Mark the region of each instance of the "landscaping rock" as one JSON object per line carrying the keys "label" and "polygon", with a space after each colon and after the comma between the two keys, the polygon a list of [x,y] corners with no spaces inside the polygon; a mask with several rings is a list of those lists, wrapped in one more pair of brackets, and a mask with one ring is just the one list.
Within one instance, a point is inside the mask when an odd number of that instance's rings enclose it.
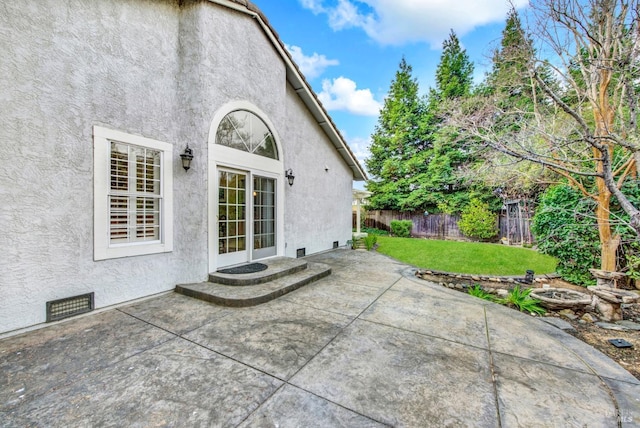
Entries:
{"label": "landscaping rock", "polygon": [[589,313],[586,313],[579,319],[587,323],[594,323],[600,320],[599,319],[599,318],[593,314]]}
{"label": "landscaping rock", "polygon": [[504,298],[508,296],[508,290],[504,289],[498,289],[497,288],[496,293],[499,297]]}
{"label": "landscaping rock", "polygon": [[575,312],[570,309],[564,309],[560,311],[559,310],[558,314],[571,320],[575,320],[579,318],[578,317]]}
{"label": "landscaping rock", "polygon": [[618,321],[623,319],[622,311],[619,304],[613,304],[608,302],[601,298],[596,298],[596,303],[595,307],[600,314],[602,319],[608,322]]}
{"label": "landscaping rock", "polygon": [[559,318],[555,317],[542,317],[541,319],[549,324],[550,324],[562,330],[568,331],[572,331],[576,329],[568,322]]}
{"label": "landscaping rock", "polygon": [[629,331],[629,329],[622,325],[616,324],[618,323],[600,322],[596,322],[595,325],[604,329],[618,331]]}
{"label": "landscaping rock", "polygon": [[616,324],[620,325],[630,330],[639,331],[640,331],[640,323],[635,322],[628,320],[623,320],[616,322]]}

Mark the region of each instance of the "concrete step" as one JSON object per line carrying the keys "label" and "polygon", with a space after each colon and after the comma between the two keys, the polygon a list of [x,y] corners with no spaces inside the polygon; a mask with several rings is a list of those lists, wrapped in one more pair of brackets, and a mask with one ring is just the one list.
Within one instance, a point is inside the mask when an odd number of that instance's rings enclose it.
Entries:
{"label": "concrete step", "polygon": [[365,249],[366,251],[366,246],[363,240],[357,240],[359,241],[355,241],[353,245],[353,249]]}
{"label": "concrete step", "polygon": [[219,272],[209,273],[209,282],[227,285],[240,286],[247,286],[260,284],[272,281],[303,270],[307,269],[307,264],[306,260],[284,257],[278,257],[270,259],[264,260],[258,262],[267,265],[267,269],[256,273],[240,274],[227,274]]}
{"label": "concrete step", "polygon": [[309,263],[305,262],[306,268],[262,283],[246,286],[229,285],[211,282],[177,285],[175,291],[181,294],[224,306],[237,307],[244,307],[253,306],[268,302],[308,284],[331,274],[330,266],[319,263]]}

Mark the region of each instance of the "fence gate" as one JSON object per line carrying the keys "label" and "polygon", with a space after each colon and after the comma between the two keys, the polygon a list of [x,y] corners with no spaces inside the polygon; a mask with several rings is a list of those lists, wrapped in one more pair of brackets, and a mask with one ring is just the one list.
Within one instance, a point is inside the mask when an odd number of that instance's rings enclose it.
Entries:
{"label": "fence gate", "polygon": [[532,214],[531,204],[525,199],[505,201],[506,221],[506,231],[501,231],[503,236],[506,237],[511,245],[516,244],[531,244],[533,240],[530,230],[530,221]]}

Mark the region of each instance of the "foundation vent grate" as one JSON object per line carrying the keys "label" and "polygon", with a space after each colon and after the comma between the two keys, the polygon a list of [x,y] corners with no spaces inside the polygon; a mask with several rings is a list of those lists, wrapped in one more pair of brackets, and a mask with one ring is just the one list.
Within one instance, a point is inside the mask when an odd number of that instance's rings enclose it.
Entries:
{"label": "foundation vent grate", "polygon": [[306,248],[301,248],[296,250],[297,258],[304,257],[305,257],[306,253]]}
{"label": "foundation vent grate", "polygon": [[333,248],[335,249],[339,247],[339,241],[334,241],[333,244]]}
{"label": "foundation vent grate", "polygon": [[56,321],[91,311],[94,309],[94,292],[52,301],[46,302],[46,310],[47,322],[51,322]]}

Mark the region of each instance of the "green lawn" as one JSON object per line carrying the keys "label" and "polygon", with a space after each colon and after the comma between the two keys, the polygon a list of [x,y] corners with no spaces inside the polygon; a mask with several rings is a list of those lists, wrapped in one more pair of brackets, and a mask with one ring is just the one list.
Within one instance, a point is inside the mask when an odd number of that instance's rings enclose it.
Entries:
{"label": "green lawn", "polygon": [[377,241],[379,245],[377,251],[400,261],[422,268],[449,272],[473,274],[498,275],[524,275],[526,270],[531,269],[537,274],[551,273],[555,271],[557,260],[553,257],[541,254],[533,250],[496,244],[448,241],[408,238],[397,238],[385,236],[379,236]]}

